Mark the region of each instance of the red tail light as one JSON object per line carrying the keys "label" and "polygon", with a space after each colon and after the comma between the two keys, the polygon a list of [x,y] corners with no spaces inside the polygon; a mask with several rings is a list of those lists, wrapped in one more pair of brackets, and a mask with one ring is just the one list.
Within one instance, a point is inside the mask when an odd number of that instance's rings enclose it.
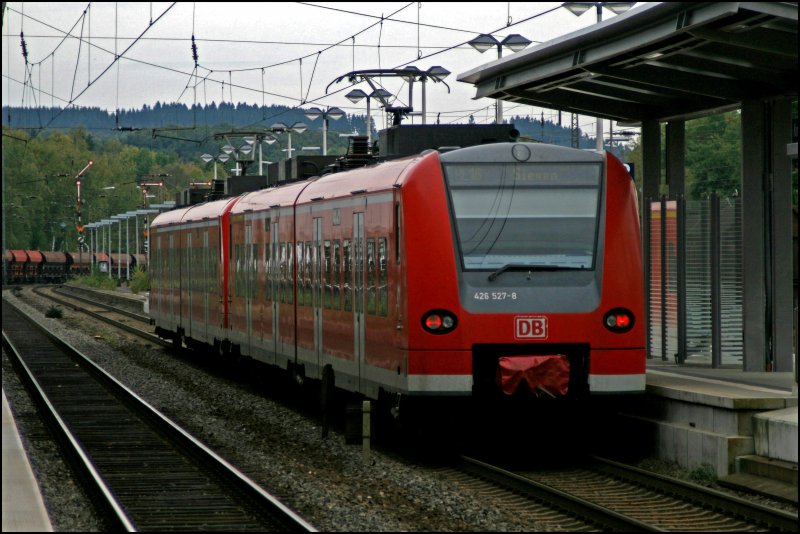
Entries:
{"label": "red tail light", "polygon": [[428,332],[434,334],[444,334],[449,332],[456,328],[457,324],[456,316],[450,311],[438,309],[440,310],[431,310],[422,316],[422,327]]}
{"label": "red tail light", "polygon": [[425,325],[427,329],[432,330],[438,330],[442,325],[442,320],[440,316],[435,314],[431,314],[425,318]]}
{"label": "red tail light", "polygon": [[634,324],[634,316],[629,310],[621,308],[617,308],[606,313],[603,320],[604,326],[611,331],[617,333],[623,333],[631,330]]}

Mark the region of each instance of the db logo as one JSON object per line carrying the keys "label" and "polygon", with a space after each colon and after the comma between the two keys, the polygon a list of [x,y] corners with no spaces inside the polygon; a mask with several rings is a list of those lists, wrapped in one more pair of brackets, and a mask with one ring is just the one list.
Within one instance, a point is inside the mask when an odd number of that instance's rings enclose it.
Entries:
{"label": "db logo", "polygon": [[515,339],[547,339],[548,334],[547,329],[547,316],[537,316],[533,317],[515,317]]}

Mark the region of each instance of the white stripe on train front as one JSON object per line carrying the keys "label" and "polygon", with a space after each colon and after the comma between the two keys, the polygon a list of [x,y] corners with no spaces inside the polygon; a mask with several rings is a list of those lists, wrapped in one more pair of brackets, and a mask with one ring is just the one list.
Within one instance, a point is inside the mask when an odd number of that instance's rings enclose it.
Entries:
{"label": "white stripe on train front", "polygon": [[413,375],[409,374],[407,378],[408,394],[423,393],[456,394],[466,394],[468,395],[472,393],[473,379],[472,375]]}
{"label": "white stripe on train front", "polygon": [[[472,375],[408,375],[408,393],[471,394],[473,383]],[[645,387],[646,374],[630,375],[599,375],[591,374],[589,378],[590,393],[599,393],[643,392]]]}
{"label": "white stripe on train front", "polygon": [[589,382],[590,392],[594,393],[641,392],[645,390],[646,374],[609,375],[589,374]]}

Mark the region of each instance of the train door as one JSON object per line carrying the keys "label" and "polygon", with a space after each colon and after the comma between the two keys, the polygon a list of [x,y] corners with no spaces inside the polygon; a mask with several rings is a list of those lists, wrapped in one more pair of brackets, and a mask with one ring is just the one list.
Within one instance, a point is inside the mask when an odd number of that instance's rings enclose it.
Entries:
{"label": "train door", "polygon": [[187,306],[186,323],[186,335],[189,337],[193,337],[193,333],[192,329],[193,323],[193,292],[194,286],[193,259],[193,237],[192,230],[187,230],[186,258],[185,278],[183,277],[187,282],[186,286],[188,307]]}
{"label": "train door", "polygon": [[322,266],[323,262],[322,249],[322,218],[313,218],[313,246],[312,261],[313,283],[313,295],[312,299],[314,323],[314,340],[315,354],[317,365],[321,366],[322,360],[323,330],[323,317],[322,319],[323,301]]}
{"label": "train door", "polygon": [[281,272],[280,268],[279,227],[279,222],[273,222],[270,237],[271,256],[272,260],[270,265],[271,271],[271,275],[269,279],[271,286],[270,290],[272,311],[272,342],[270,346],[277,359],[278,350],[279,328],[279,311]]}
{"label": "train door", "polygon": [[354,266],[353,295],[354,301],[353,305],[354,317],[354,358],[357,363],[359,375],[359,390],[363,389],[360,383],[363,374],[365,337],[365,308],[364,303],[365,299],[364,284],[364,212],[354,213],[353,246],[353,260]]}
{"label": "train door", "polygon": [[244,269],[245,328],[246,336],[246,350],[247,354],[252,354],[252,330],[253,308],[253,294],[255,293],[254,282],[255,278],[254,273],[253,235],[252,226],[248,221],[245,226]]}
{"label": "train door", "polygon": [[209,247],[209,242],[208,229],[203,234],[203,250],[202,273],[203,305],[203,315],[202,340],[208,342],[208,327],[210,319],[209,310],[209,304],[211,284],[210,264],[211,262],[211,251]]}
{"label": "train door", "polygon": [[[174,232],[171,232],[169,236],[169,248],[168,253],[169,263],[167,268],[169,273],[168,281],[169,301],[169,310],[170,322],[178,326],[178,323],[175,312],[176,290],[175,276],[178,263],[175,259]],[[110,260],[109,262],[109,270],[110,268]],[[178,292],[179,290],[179,282],[178,284]]]}
{"label": "train door", "polygon": [[[163,253],[162,246],[162,235],[157,235],[155,242],[155,259],[155,272],[153,278],[157,279],[155,284],[157,288],[155,292],[155,308],[163,321],[164,308],[163,307],[163,293],[165,289],[165,275],[164,266],[162,258]],[[151,295],[154,293],[151,289]]]}

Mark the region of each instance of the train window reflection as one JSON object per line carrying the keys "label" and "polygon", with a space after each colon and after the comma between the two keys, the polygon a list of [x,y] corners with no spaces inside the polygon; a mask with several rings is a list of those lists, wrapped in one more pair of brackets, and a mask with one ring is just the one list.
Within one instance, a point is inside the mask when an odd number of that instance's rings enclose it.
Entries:
{"label": "train window reflection", "polygon": [[491,164],[459,164],[444,165],[463,268],[467,270],[490,270],[513,264],[593,269],[596,249],[600,193],[601,167],[599,163]]}
{"label": "train window reflection", "polygon": [[352,255],[351,241],[346,238],[343,242],[343,257],[344,279],[343,296],[344,294],[344,311],[352,311],[352,303],[353,299],[352,292],[353,288]]}

